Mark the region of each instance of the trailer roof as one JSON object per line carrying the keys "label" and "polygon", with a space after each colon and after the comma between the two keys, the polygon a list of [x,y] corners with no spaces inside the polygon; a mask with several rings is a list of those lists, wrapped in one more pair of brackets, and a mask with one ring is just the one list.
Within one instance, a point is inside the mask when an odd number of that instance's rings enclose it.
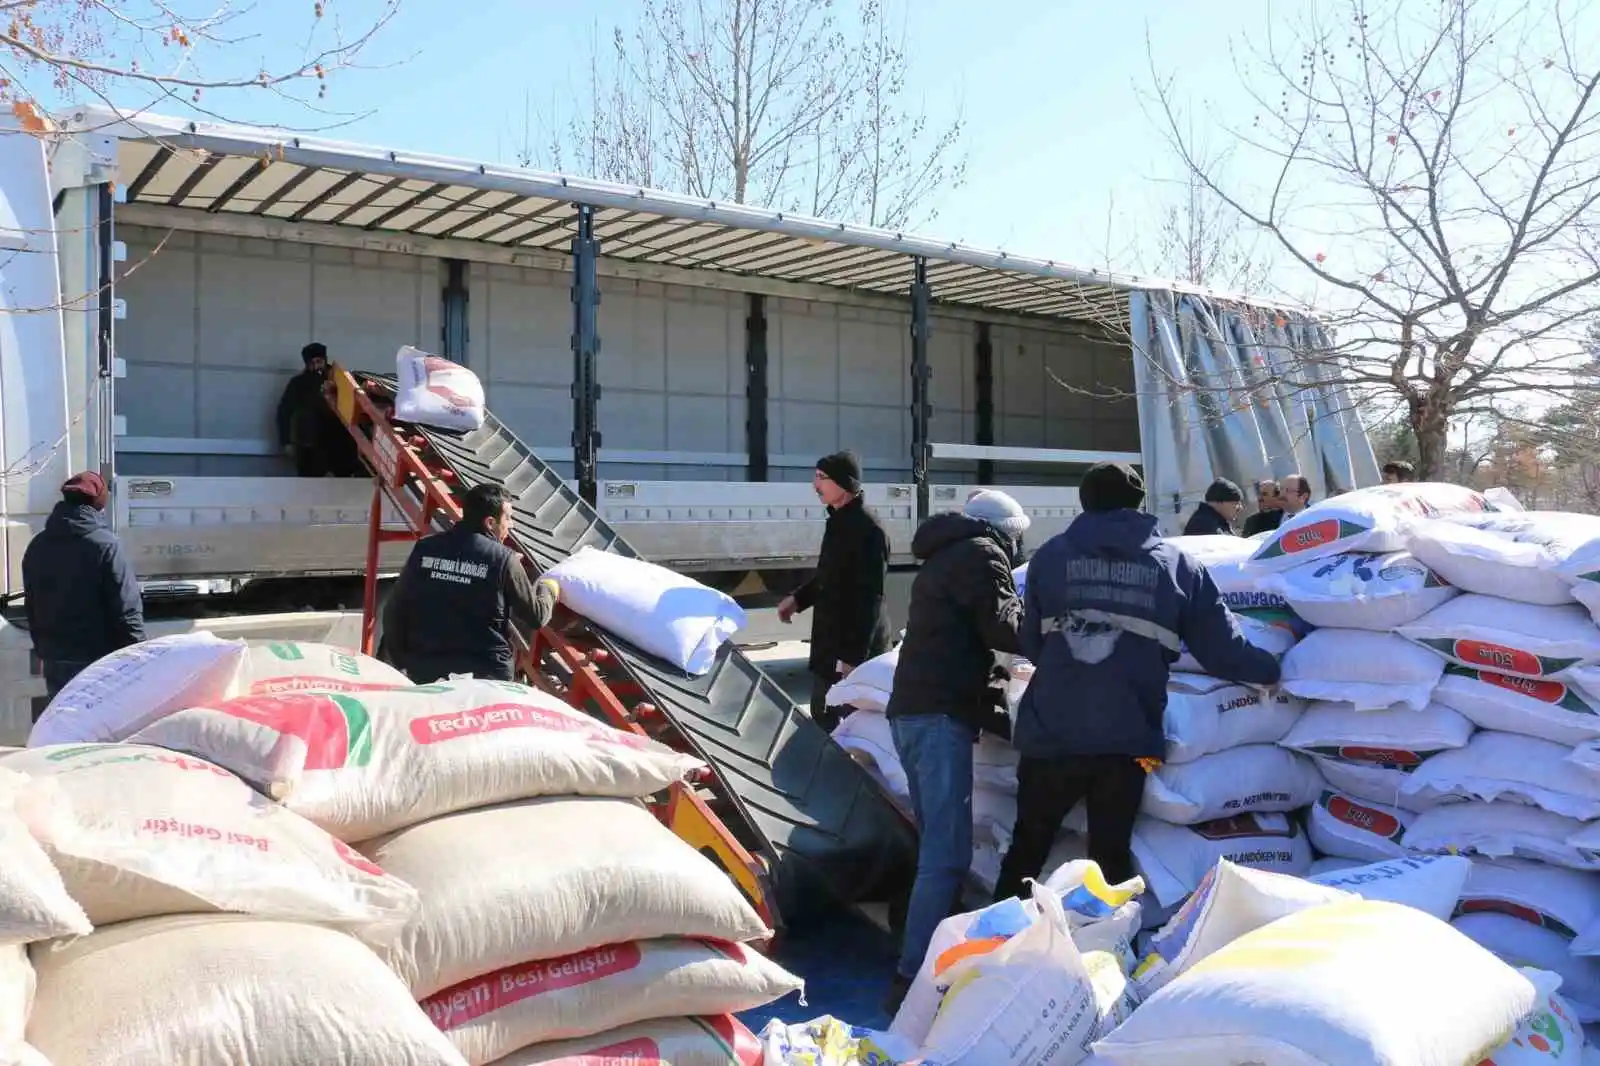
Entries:
{"label": "trailer roof", "polygon": [[[508,251],[568,252],[579,203],[595,207],[595,229],[604,256],[636,263],[697,269],[892,295],[908,293],[915,257],[926,258],[933,301],[972,308],[1091,321],[1115,329],[1127,329],[1127,293],[1136,290],[1203,292],[1194,286],[1092,270],[896,232],[576,177],[305,137],[279,131],[145,115],[129,118],[107,108],[73,111],[66,126],[118,137],[117,178],[128,202],[297,223],[319,223],[362,231],[477,242]],[[1253,304],[1244,297],[1207,294]]]}

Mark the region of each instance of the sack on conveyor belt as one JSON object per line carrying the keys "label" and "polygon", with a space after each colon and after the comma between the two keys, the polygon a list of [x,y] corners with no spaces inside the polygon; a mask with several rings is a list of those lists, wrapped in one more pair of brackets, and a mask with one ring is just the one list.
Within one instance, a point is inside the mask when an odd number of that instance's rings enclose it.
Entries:
{"label": "sack on conveyor belt", "polygon": [[1497,508],[1477,491],[1442,482],[1375,486],[1346,493],[1319,502],[1293,516],[1286,516],[1279,528],[1261,541],[1251,559],[1263,569],[1286,570],[1305,562],[1347,552],[1386,553],[1408,549],[1411,528],[1417,520],[1445,515],[1493,512]]}
{"label": "sack on conveyor belt", "polygon": [[397,942],[379,949],[419,999],[504,967],[571,954],[611,944],[664,937],[697,937],[739,942],[764,937],[769,931],[732,881],[711,862],[661,824],[638,802],[616,799],[560,798],[529,800],[440,817],[361,846],[379,864],[417,889],[423,905]]}
{"label": "sack on conveyor belt", "polygon": [[1455,853],[1493,858],[1513,857],[1545,862],[1575,870],[1600,870],[1600,850],[1584,846],[1585,823],[1541,808],[1507,800],[1496,802],[1456,802],[1441,804],[1418,815],[1408,827],[1402,842],[1409,851],[1428,853]]}
{"label": "sack on conveyor belt", "polygon": [[464,1060],[397,979],[367,948],[345,934],[319,926],[232,916],[184,915],[117,924],[80,939],[53,942],[33,950],[39,991],[28,1027],[28,1040],[57,1066],[175,1066],[187,1063],[299,1066],[337,1061],[342,1066],[465,1066]]}
{"label": "sack on conveyor belt", "polygon": [[1318,872],[1307,878],[1318,884],[1340,889],[1369,900],[1392,903],[1413,908],[1442,920],[1450,919],[1471,873],[1471,861],[1461,856],[1414,855],[1381,862]]}
{"label": "sack on conveyor belt", "polygon": [[[29,781],[22,775],[0,767],[0,945],[17,945],[64,936],[87,934],[92,926],[80,905],[70,896],[55,865],[34,836],[71,828],[54,788]],[[5,1026],[0,1023],[0,1039],[6,1036]],[[7,979],[0,972],[0,983]]]}
{"label": "sack on conveyor belt", "polygon": [[1480,730],[1462,749],[1442,752],[1426,760],[1403,784],[1403,795],[1430,803],[1450,799],[1493,801],[1500,799],[1537,806],[1553,813],[1584,821],[1600,819],[1600,780],[1569,761],[1570,749],[1550,741],[1507,733]]}
{"label": "sack on conveyor belt", "polygon": [[1169,680],[1164,718],[1167,763],[1188,763],[1205,755],[1245,745],[1275,743],[1289,731],[1303,710],[1303,702],[1285,693],[1275,693],[1269,703],[1261,690],[1249,685],[1231,683],[1199,674],[1174,672]]}
{"label": "sack on conveyor belt", "polygon": [[1300,617],[1315,627],[1385,631],[1412,621],[1458,595],[1460,590],[1443,580],[1408,551],[1376,555],[1351,552],[1317,560],[1275,575],[1272,584]]}
{"label": "sack on conveyor belt", "polygon": [[1582,606],[1542,606],[1468,593],[1449,602],[1397,630],[1400,635],[1431,650],[1449,662],[1468,667],[1539,679],[1557,677],[1575,668],[1600,664],[1600,630]]}
{"label": "sack on conveyor belt", "polygon": [[1523,919],[1505,914],[1480,912],[1458,915],[1451,923],[1455,929],[1511,965],[1535,967],[1560,976],[1562,997],[1571,1005],[1580,1023],[1600,1022],[1600,959],[1575,956],[1570,951],[1571,941],[1559,932]]}
{"label": "sack on conveyor belt", "polygon": [[1278,744],[1313,758],[1327,785],[1365,802],[1419,809],[1428,804],[1418,797],[1407,797],[1402,790],[1418,768],[1434,755],[1468,746],[1474,731],[1471,722],[1457,712],[1435,703],[1422,709],[1354,710],[1348,704],[1314,701]]}
{"label": "sack on conveyor belt", "polygon": [[1484,1052],[1506,1042],[1540,999],[1529,979],[1439,920],[1404,906],[1353,899],[1311,907],[1258,928],[1221,948],[1154,993],[1117,1030],[1095,1045],[1094,1051],[1112,1066],[1184,1066],[1217,1061],[1248,1062],[1262,1066],[1372,1066],[1461,1066],[1479,1061]]}
{"label": "sack on conveyor belt", "polygon": [[1380,710],[1392,707],[1420,710],[1428,704],[1444,670],[1445,663],[1437,656],[1395,634],[1358,630],[1323,629],[1314,631],[1283,656],[1281,689],[1304,699],[1348,703],[1360,710]]}
{"label": "sack on conveyor belt", "polygon": [[443,814],[488,804],[546,795],[650,796],[704,764],[640,735],[619,731],[539,690],[511,682],[469,679],[354,694],[291,693],[277,696],[239,698],[177,712],[140,731],[135,741],[196,754],[221,765],[344,841],[361,841]]}
{"label": "sack on conveyor belt", "polygon": [[156,915],[217,910],[362,928],[374,937],[392,934],[417,908],[416,893],[310,822],[259,795],[237,777],[203,760],[158,748],[120,744],[34,748],[5,758],[4,765],[44,782],[63,806],[59,817],[34,827],[69,891],[96,926]]}
{"label": "sack on conveyor belt", "polygon": [[1283,813],[1247,813],[1186,826],[1172,824],[1143,814],[1136,822],[1131,848],[1135,862],[1157,903],[1166,908],[1178,905],[1221,860],[1280,874],[1303,876],[1309,872],[1313,856],[1299,819]]}
{"label": "sack on conveyor belt", "polygon": [[422,1000],[422,1007],[473,1066],[478,1066],[533,1044],[590,1035],[657,1018],[735,1013],[766,1005],[804,987],[802,981],[773,962],[741,945],[688,939],[667,939],[609,945],[567,956],[516,965],[453,986]]}
{"label": "sack on conveyor belt", "polygon": [[351,692],[411,686],[410,680],[397,669],[372,657],[327,643],[296,641],[251,641],[242,670],[241,695],[274,695],[296,691]]}
{"label": "sack on conveyor belt", "polygon": [[733,599],[719,591],[656,564],[585,546],[544,574],[560,583],[562,603],[598,626],[694,676],[706,674],[715,663],[720,647],[745,624],[746,613]]}
{"label": "sack on conveyor belt", "polygon": [[894,674],[897,667],[900,648],[896,647],[857,666],[847,675],[831,687],[827,695],[828,706],[846,706],[858,709],[880,712],[885,710],[892,692]]}
{"label": "sack on conveyor belt", "polygon": [[596,1035],[528,1047],[496,1061],[489,1066],[764,1066],[761,1042],[736,1017],[722,1016],[664,1019],[634,1024]]}
{"label": "sack on conveyor belt", "polygon": [[484,423],[486,414],[485,394],[481,382],[472,371],[458,364],[409,346],[402,346],[396,354],[397,386],[394,413],[396,420],[447,430],[463,432],[479,429]]}
{"label": "sack on conveyor belt", "polygon": [[1413,816],[1396,807],[1373,803],[1330,788],[1325,790],[1306,815],[1307,836],[1318,854],[1366,863],[1379,862],[1404,856],[1403,835]]}
{"label": "sack on conveyor belt", "polygon": [[1565,574],[1570,561],[1580,556],[1600,557],[1600,517],[1562,512],[1524,512],[1461,516],[1417,523],[1411,537],[1413,552],[1447,580],[1467,591],[1535,604],[1557,605],[1574,602],[1573,583]]}
{"label": "sack on conveyor belt", "polygon": [[121,741],[171,711],[233,695],[248,648],[243,641],[220,639],[205,631],[156,638],[124,648],[91,664],[60,691],[34,725],[27,744],[32,747],[54,744]]}
{"label": "sack on conveyor belt", "polygon": [[1590,687],[1600,689],[1600,675],[1591,668],[1575,670],[1562,679],[1534,679],[1449,664],[1433,696],[1436,702],[1460,712],[1479,728],[1536,737],[1569,746],[1600,738],[1600,697],[1591,694]]}
{"label": "sack on conveyor belt", "polygon": [[1310,759],[1274,745],[1256,744],[1213,753],[1184,764],[1165,764],[1147,777],[1141,811],[1173,824],[1189,825],[1245,813],[1280,813],[1311,805],[1324,788],[1323,780]]}

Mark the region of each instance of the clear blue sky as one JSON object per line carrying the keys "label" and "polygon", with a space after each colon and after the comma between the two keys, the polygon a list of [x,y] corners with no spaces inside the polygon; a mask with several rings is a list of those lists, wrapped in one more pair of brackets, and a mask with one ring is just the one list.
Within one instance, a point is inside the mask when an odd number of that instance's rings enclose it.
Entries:
{"label": "clear blue sky", "polygon": [[[967,183],[943,196],[929,235],[1092,266],[1104,265],[1109,205],[1116,204],[1111,247],[1121,251],[1139,224],[1135,214],[1163,195],[1150,178],[1173,171],[1162,140],[1140,106],[1137,87],[1148,85],[1145,32],[1151,28],[1162,67],[1179,70],[1185,84],[1216,98],[1217,108],[1248,114],[1248,102],[1240,99],[1229,47],[1242,28],[1295,15],[1304,0],[1234,0],[1226,5],[1186,0],[998,0],[901,0],[890,8],[907,15],[912,86],[936,121],[963,111],[968,125]],[[400,12],[364,54],[366,64],[394,64],[337,73],[328,106],[372,114],[328,136],[491,162],[508,162],[520,134],[525,94],[545,104],[581,83],[591,37],[633,22],[638,0],[594,0],[586,4],[531,0],[401,0]],[[275,0],[269,5],[283,22],[244,47],[278,61],[305,26],[300,0]],[[230,119],[305,127],[314,118],[266,95],[255,94],[224,105]],[[380,0],[335,0],[331,6],[351,26],[369,22]]]}

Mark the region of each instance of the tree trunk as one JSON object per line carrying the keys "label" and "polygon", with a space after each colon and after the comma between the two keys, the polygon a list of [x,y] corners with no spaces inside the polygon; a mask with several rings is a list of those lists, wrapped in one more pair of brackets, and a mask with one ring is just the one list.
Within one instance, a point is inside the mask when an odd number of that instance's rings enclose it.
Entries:
{"label": "tree trunk", "polygon": [[1435,396],[1423,396],[1410,402],[1409,421],[1416,442],[1418,454],[1417,477],[1422,481],[1444,480],[1449,428],[1449,412],[1447,404]]}

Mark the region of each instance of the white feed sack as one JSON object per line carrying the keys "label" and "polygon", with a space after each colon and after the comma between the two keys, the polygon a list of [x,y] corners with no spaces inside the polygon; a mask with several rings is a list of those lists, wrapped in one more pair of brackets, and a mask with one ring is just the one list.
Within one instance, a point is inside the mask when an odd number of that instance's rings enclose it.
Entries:
{"label": "white feed sack", "polygon": [[760,1007],[802,988],[803,982],[772,961],[741,945],[684,939],[667,939],[609,945],[571,955],[521,964],[478,977],[428,997],[420,1006],[474,1066],[480,1066],[532,1044],[591,1035],[655,1018],[729,1014]]}
{"label": "white feed sack", "polygon": [[1571,580],[1565,574],[1571,560],[1600,552],[1600,517],[1562,512],[1520,512],[1464,516],[1418,523],[1411,536],[1412,551],[1447,580],[1467,591],[1534,604],[1553,605],[1569,604],[1575,601]]}
{"label": "white feed sack", "polygon": [[367,948],[345,934],[318,926],[229,916],[185,915],[118,924],[77,940],[60,941],[33,950],[40,990],[28,1027],[28,1039],[52,1062],[66,1066],[115,1063],[119,1066],[174,1066],[187,1063],[299,1066],[336,1061],[343,1066],[466,1066],[465,1060],[428,1018],[401,983]]}
{"label": "white feed sack", "polygon": [[897,797],[909,801],[909,784],[894,744],[889,720],[882,712],[871,710],[856,710],[844,718],[831,734],[833,740],[859,761],[873,771],[887,790]]}
{"label": "white feed sack", "polygon": [[1571,1005],[1580,1023],[1600,1022],[1600,959],[1571,955],[1568,939],[1556,932],[1520,918],[1498,913],[1471,913],[1458,916],[1451,923],[1454,928],[1511,965],[1533,967],[1560,976],[1562,998]]}
{"label": "white feed sack", "polygon": [[746,622],[746,612],[728,595],[655,564],[586,546],[544,574],[560,583],[562,604],[593,623],[691,675],[700,676],[710,671],[721,648]]}
{"label": "white feed sack", "polygon": [[1304,623],[1295,613],[1273,581],[1271,571],[1252,565],[1249,559],[1258,546],[1254,540],[1224,534],[1169,537],[1167,542],[1179,548],[1190,558],[1204,565],[1227,605],[1239,616],[1287,628],[1299,636],[1304,630]]}
{"label": "white feed sack", "polygon": [[1261,1066],[1372,1066],[1463,1066],[1509,1039],[1538,1000],[1531,981],[1439,920],[1411,908],[1355,898],[1308,908],[1251,931],[1211,954],[1146,1000],[1122,1026],[1095,1045],[1095,1052],[1113,1066],[1188,1066],[1208,1062],[1247,1062]]}
{"label": "white feed sack", "polygon": [[222,640],[204,631],[155,638],[114,652],[88,667],[61,690],[34,725],[27,744],[32,747],[55,744],[120,741],[173,710],[234,695],[248,646],[243,641]]}
{"label": "white feed sack", "polygon": [[1416,619],[1459,594],[1459,590],[1443,580],[1410,553],[1401,551],[1384,554],[1344,553],[1310,562],[1273,575],[1273,584],[1298,616],[1315,627],[1386,631]]}
{"label": "white feed sack", "polygon": [[376,939],[393,933],[417,908],[417,893],[318,827],[255,792],[237,777],[203,760],[158,748],[122,744],[35,748],[6,758],[4,764],[44,783],[59,799],[65,814],[48,827],[33,826],[68,890],[96,926],[156,915],[217,910],[359,928]]}
{"label": "white feed sack", "polygon": [[1401,809],[1361,800],[1345,793],[1326,789],[1305,816],[1308,838],[1318,854],[1369,863],[1402,857],[1406,854],[1402,839],[1412,816]]}
{"label": "white feed sack", "polygon": [[1460,712],[1481,729],[1520,734],[1571,746],[1600,738],[1600,699],[1590,693],[1600,686],[1600,673],[1593,668],[1574,669],[1559,679],[1537,679],[1453,665],[1448,665],[1433,695],[1436,702]]}
{"label": "white feed sack", "polygon": [[1472,723],[1459,713],[1435,703],[1422,709],[1354,710],[1347,704],[1314,701],[1279,743],[1283,746],[1313,758],[1326,783],[1363,801],[1422,810],[1424,801],[1405,792],[1405,786],[1419,767],[1436,754],[1465,747],[1474,733]]}
{"label": "white feed sack", "polygon": [[1136,865],[1157,903],[1166,908],[1178,904],[1195,889],[1207,873],[1225,858],[1229,863],[1286,875],[1305,876],[1311,868],[1312,852],[1298,819],[1282,813],[1250,813],[1187,826],[1174,825],[1146,815],[1137,820],[1131,846]]}
{"label": "white feed sack", "polygon": [[1570,750],[1549,741],[1507,733],[1480,730],[1462,749],[1441,753],[1425,761],[1402,786],[1405,796],[1430,801],[1452,798],[1520,802],[1583,821],[1600,819],[1600,781],[1569,761]]}
{"label": "white feed sack", "polygon": [[1363,488],[1318,502],[1298,514],[1286,517],[1279,528],[1258,544],[1251,561],[1263,569],[1286,570],[1305,562],[1345,552],[1385,553],[1407,549],[1410,531],[1416,520],[1444,515],[1492,512],[1496,508],[1481,494],[1463,487],[1441,483],[1410,483]]}
{"label": "white feed sack", "polygon": [[1539,1000],[1508,1042],[1495,1050],[1482,1061],[1489,1066],[1585,1066],[1586,1043],[1583,1029],[1573,1005],[1563,997],[1560,976],[1544,970],[1524,967],[1522,971],[1539,991]]}
{"label": "white feed sack", "polygon": [[135,741],[193,753],[221,765],[344,841],[362,841],[438,815],[498,802],[544,795],[588,795],[642,798],[659,792],[704,763],[637,734],[620,731],[538,689],[511,682],[469,679],[356,693],[296,693],[222,701],[173,713],[136,734]]}
{"label": "white feed sack", "polygon": [[1526,859],[1473,859],[1472,871],[1457,906],[1457,914],[1500,913],[1547,929],[1570,941],[1600,920],[1600,873],[1576,871]]}
{"label": "white feed sack", "polygon": [[472,371],[456,363],[409,346],[402,346],[396,354],[397,386],[394,413],[396,420],[447,430],[462,432],[476,430],[484,424],[486,413],[485,394],[480,380]]}
{"label": "white feed sack", "polygon": [[363,850],[376,862],[417,889],[423,906],[396,943],[378,946],[417,997],[427,997],[460,982],[511,966],[629,941],[678,936],[741,942],[763,937],[769,932],[730,878],[636,802],[616,799],[555,798],[524,801],[444,816],[363,845]]}
{"label": "white feed sack", "polygon": [[[30,782],[21,774],[0,767],[0,946],[0,951],[11,952],[11,945],[89,933],[92,925],[79,904],[70,895],[58,870],[35,836],[71,831],[70,814],[64,808],[59,793],[47,783]],[[0,976],[0,984],[13,985],[9,972]],[[0,1037],[7,1035],[0,1025]]]}
{"label": "white feed sack", "polygon": [[1285,693],[1275,693],[1269,701],[1261,689],[1190,673],[1173,673],[1169,681],[1164,720],[1167,763],[1186,763],[1208,754],[1243,745],[1277,742],[1291,728],[1303,709],[1303,702]]}
{"label": "white feed sack", "polygon": [[409,687],[412,683],[403,673],[391,666],[367,655],[326,643],[295,641],[251,641],[241,672],[241,695],[275,695],[294,691],[357,692],[396,687]]}
{"label": "white feed sack", "polygon": [[1245,813],[1282,813],[1312,804],[1325,784],[1310,759],[1274,745],[1258,744],[1220,751],[1183,764],[1165,764],[1147,777],[1141,811],[1174,824],[1188,825]]}
{"label": "white feed sack", "polygon": [[1398,904],[1421,911],[1443,921],[1451,918],[1471,873],[1472,863],[1465,857],[1453,855],[1416,855],[1370,864],[1320,870],[1309,878],[1317,883],[1344,890],[1369,900]]}
{"label": "white feed sack", "polygon": [[632,1064],[639,1066],[763,1066],[763,1049],[756,1036],[734,1017],[724,1016],[656,1019],[589,1036],[538,1044],[509,1054],[489,1066],[604,1066]]}
{"label": "white feed sack", "polygon": [[831,687],[827,695],[828,705],[880,712],[886,710],[892,692],[894,674],[898,664],[900,646],[896,647],[857,666],[847,675]]}
{"label": "white feed sack", "polygon": [[[1239,616],[1237,620],[1241,633],[1252,646],[1280,657],[1295,645],[1297,638],[1294,632],[1283,626],[1247,616]],[[1179,658],[1173,663],[1171,669],[1178,672],[1203,674],[1206,668],[1185,645],[1180,652]]]}
{"label": "white feed sack", "polygon": [[[23,1041],[27,1019],[32,1009],[36,993],[36,976],[29,958],[28,948],[22,944],[0,945],[0,1046]],[[0,1063],[5,1061],[0,1054]]]}
{"label": "white feed sack", "polygon": [[1405,831],[1404,844],[1410,851],[1472,855],[1494,858],[1514,857],[1540,861],[1577,870],[1600,870],[1600,852],[1584,846],[1585,823],[1541,808],[1510,801],[1446,803],[1417,815]]}
{"label": "white feed sack", "polygon": [[1312,632],[1284,656],[1281,689],[1301,698],[1349,703],[1359,710],[1380,710],[1392,707],[1406,707],[1418,711],[1427,706],[1446,666],[1441,657],[1395,634],[1349,629],[1325,629]]}
{"label": "white feed sack", "polygon": [[1581,606],[1539,606],[1471,593],[1451,601],[1397,630],[1401,635],[1461,666],[1539,679],[1555,677],[1573,669],[1600,663],[1600,629]]}

